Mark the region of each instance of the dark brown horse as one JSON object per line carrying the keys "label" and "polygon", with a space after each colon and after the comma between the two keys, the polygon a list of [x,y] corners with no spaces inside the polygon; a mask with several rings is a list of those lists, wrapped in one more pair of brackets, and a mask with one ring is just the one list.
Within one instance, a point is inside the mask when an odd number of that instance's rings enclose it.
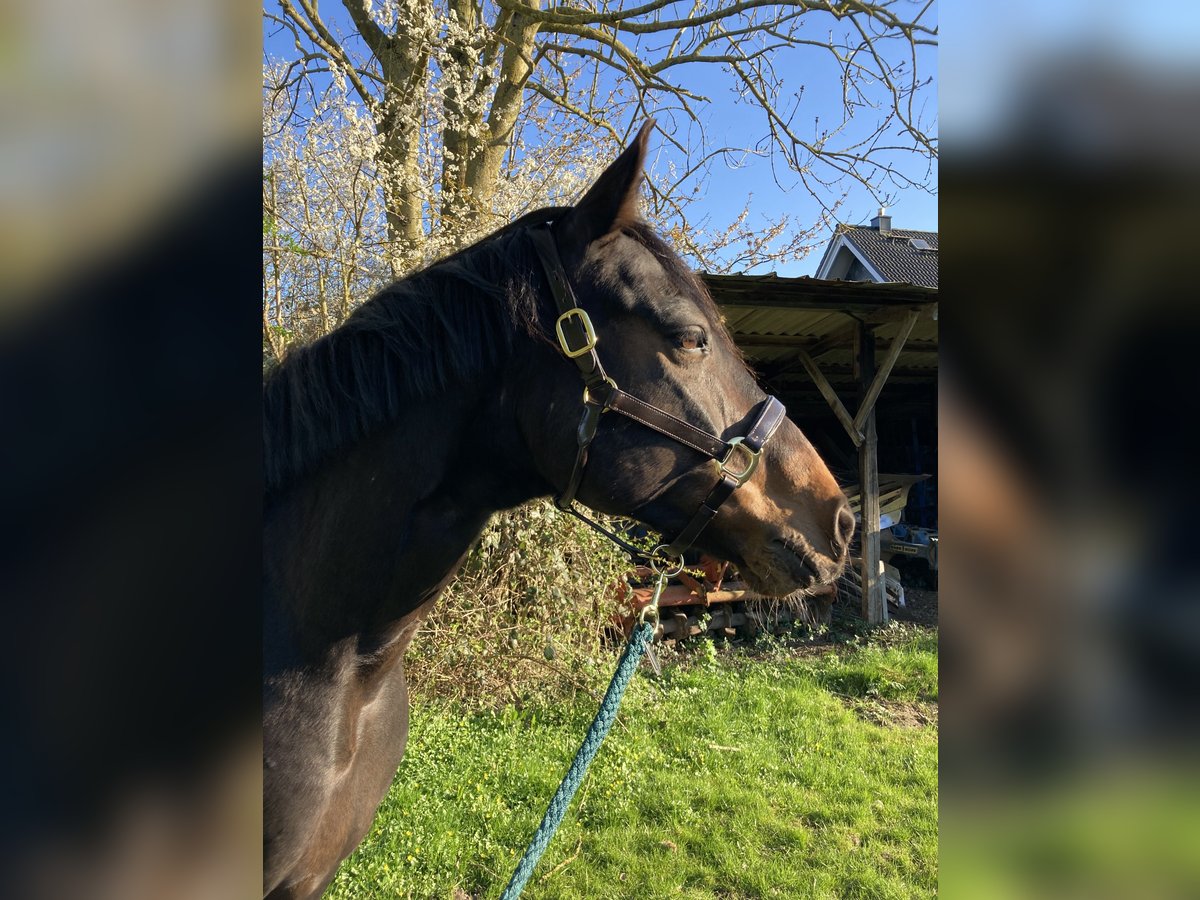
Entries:
{"label": "dark brown horse", "polygon": [[[492,512],[562,490],[572,473],[581,406],[579,373],[554,340],[555,302],[528,231],[546,222],[580,308],[587,311],[598,335],[597,353],[620,388],[724,440],[746,433],[763,398],[700,281],[636,215],[647,136],[646,126],[575,207],[536,212],[451,258],[380,291],[333,334],[292,355],[269,377],[264,390],[267,483],[264,559],[264,893],[274,898],[318,897],[367,830],[402,758],[409,720],[402,656],[418,624],[456,570]],[[833,580],[842,568],[854,520],[834,479],[800,430],[784,419],[754,472],[699,537],[696,546],[735,563],[758,590],[774,596]],[[717,480],[709,458],[627,417],[604,415],[576,496],[591,509],[632,516],[667,534],[679,534]]]}

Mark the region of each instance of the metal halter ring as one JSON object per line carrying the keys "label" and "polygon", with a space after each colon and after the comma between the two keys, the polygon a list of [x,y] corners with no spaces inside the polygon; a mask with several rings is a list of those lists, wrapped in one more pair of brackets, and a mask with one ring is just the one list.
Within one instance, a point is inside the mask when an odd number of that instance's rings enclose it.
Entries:
{"label": "metal halter ring", "polygon": [[684,565],[682,554],[670,552],[667,544],[660,544],[649,554],[648,561],[649,566],[655,574],[667,577],[673,577],[683,571]]}
{"label": "metal halter ring", "polygon": [[647,606],[642,609],[638,615],[637,621],[639,625],[642,624],[650,625],[653,629],[657,630],[661,623],[660,614],[658,608]]}
{"label": "metal halter ring", "polygon": [[[593,398],[589,388],[585,385],[583,392],[583,402],[586,404],[600,403],[604,402]],[[605,375],[603,381],[607,383],[614,392],[618,390],[618,386],[611,377]]]}

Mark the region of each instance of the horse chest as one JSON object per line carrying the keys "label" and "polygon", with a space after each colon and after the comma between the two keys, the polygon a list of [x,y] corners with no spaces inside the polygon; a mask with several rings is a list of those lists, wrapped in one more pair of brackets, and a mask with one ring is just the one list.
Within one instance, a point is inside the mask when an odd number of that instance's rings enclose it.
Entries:
{"label": "horse chest", "polygon": [[269,749],[264,785],[269,835],[272,821],[279,827],[268,845],[267,866],[276,872],[267,882],[279,885],[272,898],[318,897],[341,860],[353,850],[369,830],[377,808],[389,788],[404,751],[408,730],[408,697],[402,662],[403,647],[397,646],[384,661],[374,660],[366,677],[353,665],[342,666],[343,678],[312,685],[294,684],[283,696],[288,709],[275,709],[275,716],[291,726],[271,731],[292,736]]}

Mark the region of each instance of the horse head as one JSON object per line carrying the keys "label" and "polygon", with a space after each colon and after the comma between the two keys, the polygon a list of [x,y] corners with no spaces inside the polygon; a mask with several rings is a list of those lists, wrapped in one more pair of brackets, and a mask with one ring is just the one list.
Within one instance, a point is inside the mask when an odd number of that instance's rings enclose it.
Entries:
{"label": "horse head", "polygon": [[[744,435],[755,424],[768,399],[751,374],[704,285],[686,265],[637,215],[650,122],[634,142],[608,167],[580,201],[557,216],[550,231],[575,303],[585,311],[595,338],[594,352],[615,387],[725,442]],[[783,418],[746,478],[695,540],[695,546],[735,563],[752,587],[772,597],[834,581],[843,568],[855,520],[836,481],[800,428]],[[636,420],[607,409],[599,418],[576,495],[588,507],[610,514],[631,516],[670,536],[685,530],[721,476],[711,457]],[[572,477],[581,412],[580,380],[573,364],[558,353],[552,361],[539,353],[539,376],[529,378],[519,415],[529,451],[542,474],[561,494]],[[749,469],[750,455],[730,468]]]}

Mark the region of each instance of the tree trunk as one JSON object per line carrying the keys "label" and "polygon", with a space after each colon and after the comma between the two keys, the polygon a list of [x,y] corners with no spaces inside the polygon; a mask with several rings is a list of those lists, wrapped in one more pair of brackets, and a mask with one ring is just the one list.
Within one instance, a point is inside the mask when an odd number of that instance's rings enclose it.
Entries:
{"label": "tree trunk", "polygon": [[[388,257],[393,277],[400,278],[420,265],[424,239],[422,194],[420,189],[419,152],[429,77],[429,48],[421,45],[421,36],[409,34],[407,29],[400,29],[397,35],[379,48],[378,55],[386,87],[383,101],[376,119],[376,130],[382,142],[376,156],[387,215],[390,244]],[[413,15],[433,15],[430,0],[416,0]]]}
{"label": "tree trunk", "polygon": [[[480,56],[477,48],[471,46],[469,39],[456,38],[448,48],[448,57],[442,65],[445,119],[443,130],[443,158],[439,220],[456,222],[450,232],[457,236],[456,249],[468,243],[476,211],[467,184],[467,159],[476,151],[472,137],[472,106],[480,86],[473,77],[480,67]],[[451,0],[450,7],[458,22],[470,36],[477,24],[474,0]],[[486,75],[480,72],[480,83]]]}
{"label": "tree trunk", "polygon": [[327,291],[327,261],[317,261],[317,288],[319,309],[321,316],[321,335],[327,335],[333,330],[330,318]]}
{"label": "tree trunk", "polygon": [[531,74],[535,43],[541,22],[538,16],[541,6],[540,0],[529,0],[529,12],[514,12],[508,19],[502,35],[503,49],[499,78],[488,114],[483,137],[478,139],[467,165],[467,184],[480,210],[490,211],[497,187],[502,164],[521,110],[525,86]]}

